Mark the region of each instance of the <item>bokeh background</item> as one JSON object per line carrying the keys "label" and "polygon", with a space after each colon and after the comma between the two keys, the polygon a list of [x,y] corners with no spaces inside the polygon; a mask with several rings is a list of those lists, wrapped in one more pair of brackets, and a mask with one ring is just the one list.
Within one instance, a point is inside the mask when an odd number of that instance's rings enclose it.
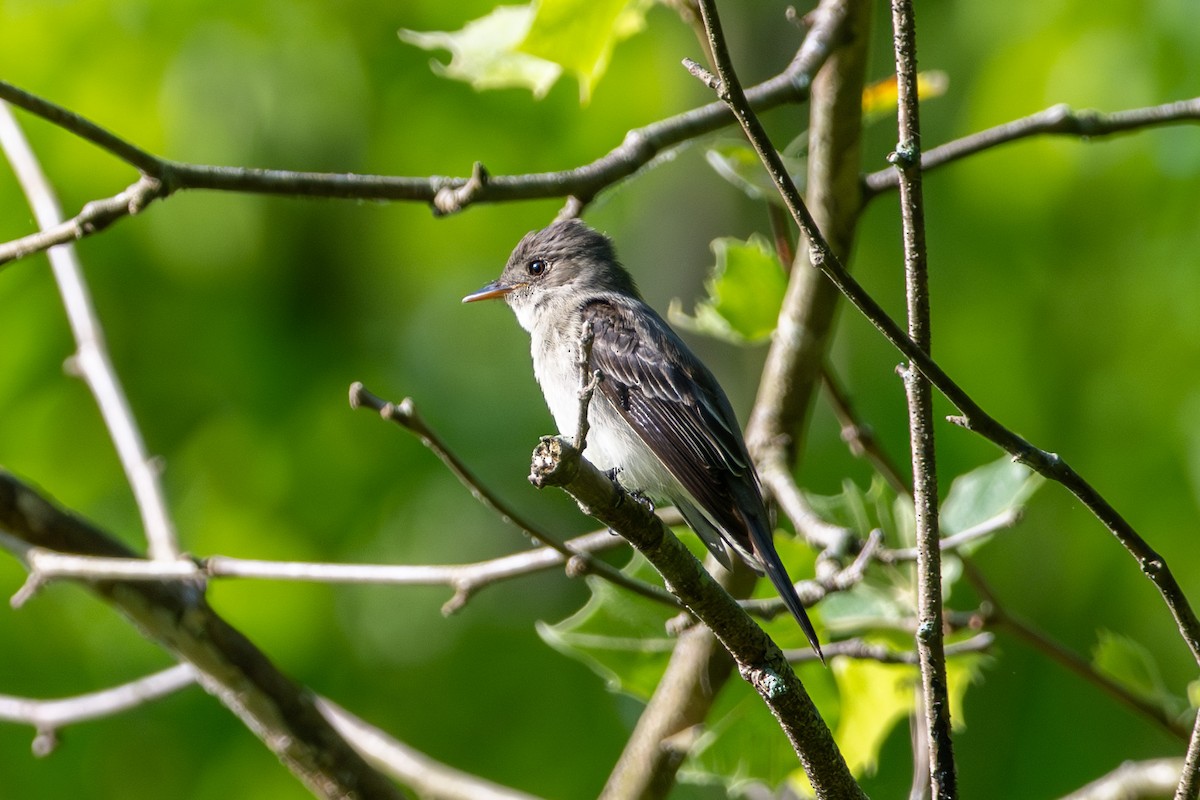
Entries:
{"label": "bokeh background", "polygon": [[[526,337],[503,307],[461,307],[458,298],[495,276],[518,237],[552,218],[559,201],[482,206],[438,220],[424,206],[183,193],[78,245],[112,352],[149,446],[166,460],[165,485],[184,545],[191,553],[294,560],[436,563],[480,560],[526,547],[520,536],[477,506],[416,440],[345,403],[353,379],[393,399],[411,395],[429,421],[506,499],[564,535],[590,528],[565,499],[526,484],[528,451],[551,424],[529,369]],[[1193,603],[1200,602],[1200,131],[1185,125],[1096,142],[1043,138],[1008,146],[931,174],[926,185],[936,356],[992,414],[1043,447],[1062,453],[1165,555]],[[632,128],[712,99],[678,62],[701,54],[693,35],[665,6],[650,11],[647,30],[620,45],[586,108],[569,77],[539,101],[518,89],[482,93],[432,74],[429,53],[399,42],[396,29],[453,30],[491,10],[486,2],[0,0],[0,77],[57,102],[168,158],[205,163],[400,175],[465,174],[476,159],[498,174],[564,169],[602,156]],[[449,590],[218,581],[211,602],[290,674],[438,759],[547,798],[594,797],[640,710],[538,640],[533,623],[565,618],[585,600],[586,588],[556,573],[490,587],[450,619],[438,612]],[[922,111],[926,147],[1062,102],[1109,111],[1193,97],[1200,86],[1200,11],[1188,0],[961,2],[918,3],[920,65],[949,73],[949,92]],[[0,796],[16,798],[303,798],[303,788],[217,703],[195,688],[128,714],[71,728],[52,758],[32,758],[30,729],[0,724]],[[1182,753],[1184,747],[1004,634],[981,683],[970,690],[956,747],[965,797],[1044,797],[1066,792],[1130,759]],[[89,394],[61,369],[72,345],[44,256],[0,272],[0,463],[132,544],[141,546],[137,511]],[[1025,522],[981,552],[977,560],[1005,605],[1085,655],[1105,628],[1134,638],[1153,653],[1167,686],[1180,693],[1197,672],[1158,595],[1115,541],[1062,490],[1049,485],[1036,496]],[[763,210],[714,175],[695,146],[603,197],[586,218],[612,235],[654,306],[700,297],[712,238],[764,229]],[[104,687],[168,665],[169,659],[77,586],[52,585],[20,611],[0,610],[0,693],[51,698]],[[832,359],[860,411],[898,461],[906,461],[905,412],[894,352],[853,312],[842,313]],[[18,113],[69,213],[134,181],[131,169],[62,131]],[[748,83],[783,67],[799,42],[780,1],[725,5],[732,47]],[[853,269],[889,310],[902,312],[902,263],[895,197],[881,198],[864,215]],[[819,404],[799,475],[807,488],[828,494],[871,475],[847,453],[827,407]],[[722,378],[744,420],[764,351],[693,340]],[[945,424],[938,430],[942,482],[999,455],[982,440]],[[892,797],[909,785],[908,733],[896,730],[868,790]],[[32,231],[32,219],[7,169],[0,170],[0,241]],[[890,74],[890,15],[882,2],[876,10],[871,77]],[[886,121],[868,130],[863,167],[882,169],[896,133]],[[782,142],[802,129],[807,109],[781,109],[768,118]],[[25,577],[15,559],[0,556],[0,595],[12,595]]]}

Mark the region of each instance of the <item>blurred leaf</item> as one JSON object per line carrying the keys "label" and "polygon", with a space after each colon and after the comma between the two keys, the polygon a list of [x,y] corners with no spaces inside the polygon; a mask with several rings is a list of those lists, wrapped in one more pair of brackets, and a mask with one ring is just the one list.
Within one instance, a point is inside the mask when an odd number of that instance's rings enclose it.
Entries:
{"label": "blurred leaf", "polygon": [[917,666],[904,664],[885,664],[873,661],[839,657],[832,660],[831,669],[837,681],[842,711],[835,737],[850,769],[856,775],[872,772],[877,764],[880,748],[895,724],[908,716],[915,706],[915,686],[920,679]]}
{"label": "blurred leaf", "polygon": [[[537,630],[543,641],[563,654],[582,662],[604,679],[610,690],[622,692],[643,700],[649,699],[657,686],[677,640],[666,633],[666,623],[675,613],[667,606],[615,586],[606,580],[590,576],[586,580],[592,592],[591,598],[577,613],[556,624],[538,623]],[[630,563],[623,571],[644,580],[653,580],[656,573],[640,554],[635,553]]]}
{"label": "blurred leaf", "polygon": [[[955,478],[940,512],[940,523],[944,535],[951,535],[988,522],[1002,515],[1021,510],[1032,494],[1045,481],[1042,477],[1006,456]],[[969,552],[991,538],[985,537],[962,548],[963,552]]]}
{"label": "blurred leaf", "polygon": [[[757,154],[752,147],[743,142],[725,142],[709,148],[705,155],[710,166],[723,178],[754,200],[765,200],[782,206],[782,201],[773,182],[763,167]],[[790,156],[785,151],[782,155],[784,165],[799,190],[803,192],[806,185],[806,159],[802,156]],[[807,135],[802,140],[807,142]]]}
{"label": "blurred leaf", "polygon": [[1106,630],[1101,630],[1093,654],[1093,662],[1097,669],[1123,686],[1132,693],[1162,708],[1173,716],[1181,713],[1188,705],[1188,701],[1171,692],[1163,679],[1153,655],[1143,646],[1131,638]]}
{"label": "blurred leaf", "polygon": [[452,60],[447,65],[433,59],[431,63],[432,70],[441,76],[470,83],[476,90],[518,87],[529,89],[537,99],[545,96],[563,71],[561,65],[518,49],[531,30],[535,11],[533,5],[521,6],[498,6],[490,14],[467,23],[461,30],[452,32],[400,30],[399,37],[403,41],[426,50],[448,50]]}
{"label": "blurred leaf", "polygon": [[532,24],[518,47],[519,51],[558,65],[577,76],[580,85],[581,103],[588,103],[594,86],[605,72],[613,49],[618,42],[641,31],[645,23],[645,15],[652,3],[644,0],[540,0],[530,6],[536,9]]}
{"label": "blurred leaf", "polygon": [[[875,82],[864,88],[862,100],[864,123],[869,124],[891,114],[898,107],[898,93],[896,75]],[[918,73],[918,97],[921,101],[943,96],[948,89],[949,79],[948,74],[942,71],[923,71]]]}
{"label": "blurred leaf", "polygon": [[678,300],[672,301],[668,311],[669,320],[683,328],[735,343],[757,342],[768,338],[774,329],[787,284],[787,276],[770,243],[762,235],[755,234],[745,241],[729,237],[716,238],[711,245],[717,260],[710,277],[705,281],[708,298],[697,303],[694,317],[684,313]]}

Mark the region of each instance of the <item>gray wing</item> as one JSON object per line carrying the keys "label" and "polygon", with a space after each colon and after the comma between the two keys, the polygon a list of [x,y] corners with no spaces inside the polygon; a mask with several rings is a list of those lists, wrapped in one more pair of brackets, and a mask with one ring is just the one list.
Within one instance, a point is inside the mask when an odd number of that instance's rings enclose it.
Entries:
{"label": "gray wing", "polygon": [[[636,315],[628,304],[612,300],[593,300],[582,308],[583,318],[593,324],[592,366],[605,375],[599,389],[687,491],[698,510],[685,498],[674,498],[689,523],[707,542],[716,530],[752,564],[761,567],[749,537],[751,527],[767,526],[761,492],[731,406],[714,377],[650,308],[638,302]],[[714,541],[709,544],[714,553],[721,557]],[[747,519],[748,514],[761,519]]]}
{"label": "gray wing", "polygon": [[637,301],[605,299],[589,301],[580,311],[593,326],[592,367],[603,372],[600,390],[691,496],[674,499],[683,516],[717,558],[728,564],[718,536],[733,546],[750,565],[766,573],[800,625],[815,652],[824,661],[818,638],[776,549],[759,482],[751,463],[732,408],[714,377],[653,310]]}

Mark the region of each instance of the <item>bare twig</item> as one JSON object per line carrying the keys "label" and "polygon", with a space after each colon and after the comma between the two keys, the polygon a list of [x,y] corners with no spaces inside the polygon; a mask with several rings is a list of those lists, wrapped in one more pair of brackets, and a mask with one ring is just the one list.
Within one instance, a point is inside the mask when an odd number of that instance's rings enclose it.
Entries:
{"label": "bare twig", "polygon": [[[919,661],[918,654],[913,651],[898,651],[885,645],[866,642],[860,639],[850,639],[830,643],[824,649],[827,660],[839,655],[858,660],[872,660],[880,663],[917,665]],[[985,652],[992,647],[995,638],[993,634],[984,632],[962,641],[946,645],[945,652],[947,658],[968,653]],[[816,660],[816,653],[807,654],[801,649],[783,651],[785,655],[792,663]]]}
{"label": "bare twig", "polygon": [[1059,800],[1155,800],[1169,794],[1178,781],[1183,763],[1182,759],[1165,758],[1137,762],[1127,761],[1108,774],[1063,797]]}
{"label": "bare twig", "polygon": [[605,562],[592,558],[589,553],[573,549],[526,519],[483,485],[462,460],[457,457],[419,415],[411,398],[407,398],[397,405],[383,400],[356,382],[350,388],[350,401],[352,408],[364,407],[377,411],[380,416],[397,424],[416,434],[423,444],[435,454],[480,503],[539,543],[558,551],[567,559],[568,573],[576,576],[591,573],[645,597],[677,607],[678,603],[675,598],[661,588],[630,577]]}
{"label": "bare twig", "polygon": [[[939,546],[943,553],[955,550],[965,545],[991,535],[998,531],[1012,527],[1020,521],[1022,514],[1018,509],[1008,509],[992,517],[957,533],[940,539]],[[896,563],[916,560],[918,556],[918,548],[882,549],[876,557],[883,563]]]}
{"label": "bare twig", "polygon": [[[957,776],[953,753],[949,697],[944,646],[942,580],[935,437],[933,422],[932,389],[928,379],[910,363],[904,373],[910,430],[917,551],[917,594],[919,625],[916,641],[922,675],[922,698],[926,720],[926,740],[922,745],[928,750],[931,794],[938,800],[952,800],[957,797]],[[909,337],[925,354],[931,351],[931,328],[923,197],[920,166],[920,141],[915,18],[911,0],[892,0],[893,37],[898,89],[898,144],[890,160],[898,171],[904,249],[905,277]]]}
{"label": "bare twig", "polygon": [[[183,581],[201,585],[209,578],[239,578],[357,584],[448,586],[454,590],[454,596],[443,605],[443,613],[450,614],[459,611],[477,591],[491,584],[562,565],[569,560],[558,549],[543,547],[474,563],[437,565],[393,565],[263,561],[217,555],[198,560],[149,561],[139,558],[112,558],[64,553],[31,547],[0,531],[0,545],[19,555],[27,565],[30,577],[11,601],[18,608],[42,586],[54,579],[150,581]],[[591,553],[625,544],[623,539],[607,531],[597,531],[568,541],[567,545],[577,553]]]}
{"label": "bare twig", "polygon": [[[1036,113],[947,143],[926,151],[921,158],[921,170],[928,171],[1003,144],[1034,136],[1049,134],[1065,135],[1089,140],[1158,126],[1180,124],[1195,124],[1200,121],[1200,97],[1156,106],[1105,113],[1090,111],[1074,111],[1063,103]],[[897,188],[899,177],[895,170],[888,168],[866,175],[864,179],[864,203],[883,192]]]}
{"label": "bare twig", "polygon": [[535,796],[493,783],[443,764],[360,719],[326,698],[317,698],[317,708],[333,726],[372,766],[414,790],[424,800],[538,800]]}
{"label": "bare twig", "polygon": [[182,663],[130,682],[100,691],[56,700],[37,700],[0,695],[0,720],[31,725],[37,730],[32,747],[35,756],[47,756],[57,747],[59,730],[69,725],[114,715],[173,693],[195,682],[198,677],[192,664]]}
{"label": "bare twig", "polygon": [[[158,465],[150,459],[128,402],[107,352],[103,332],[73,246],[53,248],[49,253],[52,268],[76,342],[76,352],[69,362],[93,393],[131,486],[143,522],[151,556],[156,559],[175,559],[180,553],[160,482]],[[61,223],[62,215],[57,198],[6,103],[0,102],[0,142],[30,203],[40,228],[51,228]]]}
{"label": "bare twig", "polygon": [[[86,587],[124,613],[146,635],[182,661],[192,663],[202,686],[231,710],[316,796],[324,798],[394,798],[402,796],[393,785],[361,759],[317,711],[312,693],[281,673],[260,650],[208,606],[202,593],[185,583],[160,583],[136,581],[92,581]],[[127,547],[76,516],[68,514],[7,473],[0,471],[0,529],[34,547],[111,558],[131,558],[135,554]]]}

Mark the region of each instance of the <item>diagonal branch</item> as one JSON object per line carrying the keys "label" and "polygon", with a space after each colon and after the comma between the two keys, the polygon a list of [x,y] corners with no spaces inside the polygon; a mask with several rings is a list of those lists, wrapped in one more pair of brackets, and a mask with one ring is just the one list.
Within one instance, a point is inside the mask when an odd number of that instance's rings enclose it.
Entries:
{"label": "diagonal branch", "polygon": [[650,511],[624,493],[617,485],[580,455],[567,441],[554,437],[544,437],[534,453],[530,479],[537,487],[557,486],[571,493],[584,511],[627,538],[662,575],[675,595],[715,634],[737,663],[741,675],[756,689],[780,724],[801,761],[818,797],[863,797],[817,708],[778,647],[726,590],[720,586],[687,549]]}
{"label": "diagonal branch", "polygon": [[[76,343],[76,352],[68,363],[84,381],[94,396],[128,479],[141,516],[151,555],[154,559],[168,560],[179,556],[179,547],[159,478],[159,469],[148,454],[128,401],[109,356],[102,329],[74,247],[68,246],[51,250],[48,255]],[[21,130],[7,105],[0,101],[0,145],[8,157],[40,226],[45,229],[58,225],[62,218],[59,202]]]}
{"label": "diagonal branch", "polygon": [[[316,796],[324,798],[395,798],[403,796],[388,780],[369,767],[321,715],[311,692],[280,672],[256,646],[209,607],[202,593],[187,584],[122,581],[96,581],[86,584],[90,590],[122,612],[147,636],[180,660],[191,663],[202,686],[232,711]],[[127,547],[85,521],[62,510],[7,473],[0,470],[0,529],[32,546],[76,553],[121,558],[134,555]]]}

